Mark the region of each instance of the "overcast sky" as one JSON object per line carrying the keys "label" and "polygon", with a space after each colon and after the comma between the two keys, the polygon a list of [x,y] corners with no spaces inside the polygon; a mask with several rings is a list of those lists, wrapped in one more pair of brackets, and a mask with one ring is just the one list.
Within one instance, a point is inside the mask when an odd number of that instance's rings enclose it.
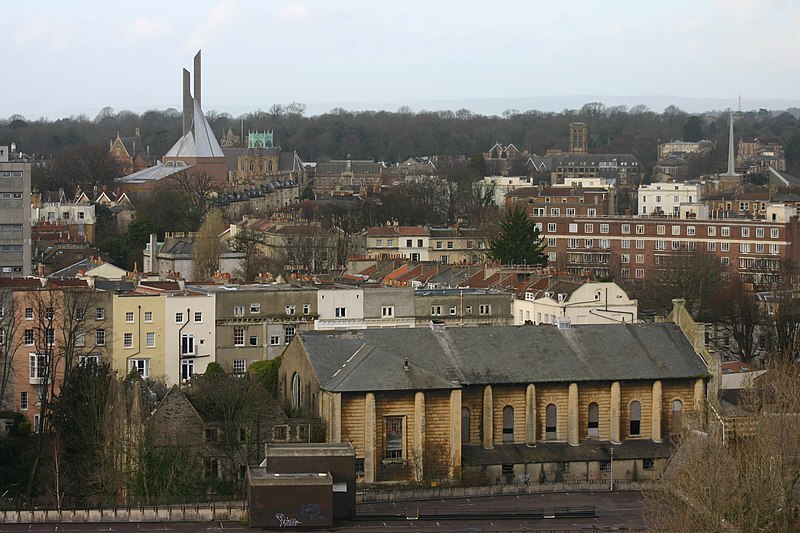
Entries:
{"label": "overcast sky", "polygon": [[579,95],[612,95],[631,97],[630,106],[643,94],[705,98],[800,98],[800,0],[673,0],[668,2],[595,0],[493,2],[481,1],[285,0],[95,1],[32,0],[5,5],[0,20],[0,48],[4,53],[0,89],[0,119],[18,113],[29,119],[44,117],[52,119],[86,112],[92,118],[104,107],[135,110],[181,108],[181,68],[190,68],[194,52],[203,48],[203,109],[238,113],[293,101],[308,103],[310,111],[341,105],[373,108],[475,99]]}

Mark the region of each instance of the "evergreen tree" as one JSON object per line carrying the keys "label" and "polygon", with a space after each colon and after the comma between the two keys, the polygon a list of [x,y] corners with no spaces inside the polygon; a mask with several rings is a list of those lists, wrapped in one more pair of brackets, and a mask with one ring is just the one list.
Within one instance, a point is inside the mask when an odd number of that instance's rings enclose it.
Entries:
{"label": "evergreen tree", "polygon": [[540,235],[540,232],[535,223],[527,214],[524,208],[516,207],[507,211],[504,218],[498,222],[496,234],[490,240],[490,252],[493,259],[505,264],[519,264],[546,265],[547,257],[544,251],[545,246]]}

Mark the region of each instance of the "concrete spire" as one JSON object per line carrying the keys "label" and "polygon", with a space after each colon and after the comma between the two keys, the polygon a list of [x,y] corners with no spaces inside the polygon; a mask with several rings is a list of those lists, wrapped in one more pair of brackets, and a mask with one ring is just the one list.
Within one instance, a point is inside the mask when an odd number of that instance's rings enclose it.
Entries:
{"label": "concrete spire", "polygon": [[194,57],[194,98],[201,106],[201,50],[198,50],[197,54]]}
{"label": "concrete spire", "polygon": [[727,172],[719,176],[721,177],[719,178],[731,180],[740,178],[740,175],[735,172],[735,154],[734,131],[733,123],[734,121],[734,113],[732,110],[730,114],[729,130],[728,165]]}
{"label": "concrete spire", "polygon": [[183,68],[183,135],[185,136],[191,127],[191,120],[193,112],[193,107],[192,97],[190,93],[191,79],[189,71]]}

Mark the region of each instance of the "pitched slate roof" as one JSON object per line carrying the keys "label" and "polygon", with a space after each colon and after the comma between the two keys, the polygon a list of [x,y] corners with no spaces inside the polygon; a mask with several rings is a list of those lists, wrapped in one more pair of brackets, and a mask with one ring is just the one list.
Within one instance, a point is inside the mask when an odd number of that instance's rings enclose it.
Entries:
{"label": "pitched slate roof", "polygon": [[[582,325],[564,330],[549,326],[529,326],[462,328],[449,328],[443,331],[433,331],[427,328],[362,330],[357,332],[304,332],[299,334],[323,389],[339,392],[436,389],[456,388],[460,385],[670,379],[690,378],[706,375],[706,367],[678,326],[671,323],[652,324],[602,325]],[[409,370],[403,370],[406,358],[409,362]]]}

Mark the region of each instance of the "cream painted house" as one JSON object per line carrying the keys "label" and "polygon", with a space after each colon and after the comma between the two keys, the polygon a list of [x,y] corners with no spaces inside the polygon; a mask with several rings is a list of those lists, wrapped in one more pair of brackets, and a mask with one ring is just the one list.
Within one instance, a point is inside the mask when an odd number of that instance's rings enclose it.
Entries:
{"label": "cream painted house", "polygon": [[216,332],[215,319],[215,294],[182,290],[164,295],[164,337],[165,377],[168,385],[187,381],[195,374],[204,374],[209,363],[215,361]]}
{"label": "cream painted house", "polygon": [[623,289],[613,282],[592,282],[578,283],[567,281],[557,281],[544,288],[530,288],[524,291],[522,297],[513,299],[512,308],[515,325],[528,324],[552,324],[559,320],[567,320],[573,324],[604,324],[635,323],[638,319],[638,300],[630,299]]}

